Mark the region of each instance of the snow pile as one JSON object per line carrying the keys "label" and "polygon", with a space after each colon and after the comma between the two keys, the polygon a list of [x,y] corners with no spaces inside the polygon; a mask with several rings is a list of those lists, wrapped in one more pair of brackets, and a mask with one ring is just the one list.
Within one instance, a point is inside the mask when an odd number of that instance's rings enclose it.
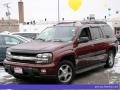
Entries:
{"label": "snow pile", "polygon": [[3,70],[0,71],[1,75],[0,73],[0,78],[5,76],[10,75]]}

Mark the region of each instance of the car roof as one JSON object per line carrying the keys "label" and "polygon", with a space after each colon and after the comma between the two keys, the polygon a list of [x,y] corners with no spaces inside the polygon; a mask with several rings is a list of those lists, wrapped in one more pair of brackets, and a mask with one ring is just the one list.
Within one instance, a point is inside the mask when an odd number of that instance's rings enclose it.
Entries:
{"label": "car roof", "polygon": [[5,35],[4,36],[6,35],[11,36],[11,34],[6,34],[0,33],[0,37],[1,36]]}
{"label": "car roof", "polygon": [[0,36],[6,36],[17,37],[17,36],[9,34],[0,34]]}
{"label": "car roof", "polygon": [[13,32],[15,33],[11,33],[14,34],[37,34],[37,32]]}

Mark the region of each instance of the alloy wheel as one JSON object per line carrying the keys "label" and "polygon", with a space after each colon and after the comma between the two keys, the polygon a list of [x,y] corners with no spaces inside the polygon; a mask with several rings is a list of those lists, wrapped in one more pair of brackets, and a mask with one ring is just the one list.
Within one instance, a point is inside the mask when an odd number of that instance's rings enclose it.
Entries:
{"label": "alloy wheel", "polygon": [[67,64],[63,64],[63,66],[62,64],[58,71],[58,78],[61,83],[66,83],[70,81],[72,77],[73,73],[71,66]]}

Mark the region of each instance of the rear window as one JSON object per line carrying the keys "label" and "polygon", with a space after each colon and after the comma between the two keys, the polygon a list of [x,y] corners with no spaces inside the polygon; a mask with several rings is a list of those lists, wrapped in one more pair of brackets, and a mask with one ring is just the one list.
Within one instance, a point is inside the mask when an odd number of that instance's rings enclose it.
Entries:
{"label": "rear window", "polygon": [[16,45],[21,43],[21,41],[13,37],[9,36],[4,36],[3,39],[4,37],[4,41],[6,45]]}
{"label": "rear window", "polygon": [[101,27],[104,37],[106,38],[110,38],[114,36],[112,28],[109,26],[103,26]]}
{"label": "rear window", "polygon": [[18,35],[28,38],[32,38],[30,39],[36,38],[37,34],[38,33],[16,33],[13,35]]}

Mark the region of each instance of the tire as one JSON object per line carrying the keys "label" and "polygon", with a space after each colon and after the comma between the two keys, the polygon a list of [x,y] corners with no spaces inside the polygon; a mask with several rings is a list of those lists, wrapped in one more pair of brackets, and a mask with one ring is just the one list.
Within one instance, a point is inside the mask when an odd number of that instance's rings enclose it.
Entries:
{"label": "tire", "polygon": [[73,63],[67,60],[65,60],[61,62],[57,73],[57,82],[61,84],[70,84],[72,81],[74,77],[75,73],[73,72],[75,72]]}
{"label": "tire", "polygon": [[19,75],[13,75],[16,79],[25,80],[26,78],[26,77]]}
{"label": "tire", "polygon": [[112,68],[114,65],[115,60],[115,56],[112,50],[108,52],[108,55],[105,67],[108,68]]}

